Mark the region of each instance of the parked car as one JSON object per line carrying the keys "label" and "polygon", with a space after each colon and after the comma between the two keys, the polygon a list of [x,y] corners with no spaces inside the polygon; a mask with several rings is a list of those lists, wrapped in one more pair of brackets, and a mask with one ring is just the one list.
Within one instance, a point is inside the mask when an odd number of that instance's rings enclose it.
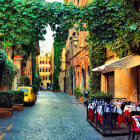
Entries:
{"label": "parked car", "polygon": [[19,91],[23,91],[24,93],[24,104],[34,104],[36,100],[37,97],[36,96],[33,91],[33,89],[34,88],[25,86],[21,86],[16,89]]}

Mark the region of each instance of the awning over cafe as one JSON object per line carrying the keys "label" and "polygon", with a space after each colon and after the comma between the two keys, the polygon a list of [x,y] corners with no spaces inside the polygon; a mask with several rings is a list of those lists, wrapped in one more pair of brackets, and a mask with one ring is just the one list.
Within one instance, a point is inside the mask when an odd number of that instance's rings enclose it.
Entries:
{"label": "awning over cafe", "polygon": [[99,67],[92,69],[92,71],[96,71],[109,72],[114,71],[116,69],[121,68],[125,68],[125,69],[134,67],[140,65],[140,55],[132,55],[125,57],[114,61],[110,63],[105,64]]}

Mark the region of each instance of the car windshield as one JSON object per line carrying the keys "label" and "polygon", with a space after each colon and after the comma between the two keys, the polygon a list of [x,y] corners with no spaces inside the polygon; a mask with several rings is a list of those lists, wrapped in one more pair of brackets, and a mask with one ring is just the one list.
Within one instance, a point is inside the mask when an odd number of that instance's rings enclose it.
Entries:
{"label": "car windshield", "polygon": [[28,92],[29,92],[29,89],[25,88],[20,88],[19,91]]}

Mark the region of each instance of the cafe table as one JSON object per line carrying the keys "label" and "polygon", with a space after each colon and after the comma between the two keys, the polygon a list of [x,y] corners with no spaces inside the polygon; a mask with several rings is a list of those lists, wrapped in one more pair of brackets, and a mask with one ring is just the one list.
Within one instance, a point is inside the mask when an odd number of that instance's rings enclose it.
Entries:
{"label": "cafe table", "polygon": [[140,111],[140,107],[139,106],[131,105],[125,105],[124,112],[127,110],[130,112],[135,111]]}
{"label": "cafe table", "polygon": [[133,121],[136,121],[134,123],[134,127],[137,127],[139,132],[139,140],[140,140],[140,115],[134,115],[136,116],[132,116]]}
{"label": "cafe table", "polygon": [[88,108],[89,112],[88,110],[88,118],[93,121],[94,120],[94,116],[95,112],[93,111],[96,105],[96,103],[92,102],[94,103],[89,103]]}
{"label": "cafe table", "polygon": [[[121,120],[122,111],[120,107],[119,106],[115,106],[113,109],[113,112],[118,114],[117,117],[118,122],[118,126],[120,126],[121,122],[122,118]],[[101,105],[97,107],[97,117],[98,115],[97,119],[99,119],[99,121],[102,125],[103,115],[103,106]],[[110,112],[110,110],[109,106],[105,105],[107,106],[104,106],[104,112],[108,112],[106,113]],[[113,106],[115,105],[110,105]]]}

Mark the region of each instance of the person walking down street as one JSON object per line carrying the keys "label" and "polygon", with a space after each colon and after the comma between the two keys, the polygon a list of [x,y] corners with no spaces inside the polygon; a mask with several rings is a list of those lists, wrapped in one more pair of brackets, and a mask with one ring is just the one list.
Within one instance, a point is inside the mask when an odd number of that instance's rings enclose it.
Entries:
{"label": "person walking down street", "polygon": [[88,90],[85,90],[84,95],[84,102],[86,102],[88,97]]}

